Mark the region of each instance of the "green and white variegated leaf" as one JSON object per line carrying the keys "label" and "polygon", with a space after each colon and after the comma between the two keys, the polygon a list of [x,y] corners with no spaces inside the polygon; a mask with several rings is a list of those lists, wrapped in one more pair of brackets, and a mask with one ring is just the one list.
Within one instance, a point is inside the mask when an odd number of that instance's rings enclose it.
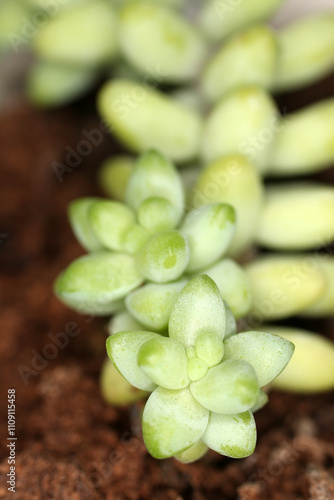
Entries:
{"label": "green and white variegated leaf", "polygon": [[[267,92],[255,86],[245,86],[234,89],[221,99],[208,116],[204,124],[202,139],[202,157],[205,162],[214,161],[225,155],[237,152],[244,154],[257,168],[260,173],[265,173],[270,163],[270,154],[275,134],[272,129],[277,119],[278,112],[273,101]],[[259,141],[262,147],[254,147],[253,140],[261,135],[264,130],[269,131],[265,141]]]}
{"label": "green and white variegated leaf", "polygon": [[141,331],[145,328],[137,321],[133,317],[128,311],[124,310],[114,315],[111,319],[108,325],[108,330],[110,335],[123,331]]}
{"label": "green and white variegated leaf", "polygon": [[158,81],[181,83],[197,76],[206,54],[206,47],[201,35],[195,27],[183,16],[160,2],[141,1],[129,2],[121,12],[119,21],[120,45],[122,53],[129,63],[141,73],[147,76],[148,68],[155,68]]}
{"label": "green and white variegated leaf", "polygon": [[200,440],[186,450],[180,453],[175,455],[174,458],[181,462],[185,464],[191,463],[201,458],[207,453],[208,449],[208,448],[202,440]]}
{"label": "green and white variegated leaf", "polygon": [[101,250],[103,248],[97,239],[92,229],[88,214],[90,208],[95,202],[99,200],[98,198],[87,197],[77,199],[71,202],[68,208],[68,216],[73,231],[76,237],[85,250],[89,252]]}
{"label": "green and white variegated leaf", "polygon": [[[151,148],[157,149],[170,158],[180,163],[190,161],[198,155],[200,138],[202,131],[202,120],[200,114],[181,105],[164,93],[149,87],[141,82],[135,82],[123,79],[114,79],[105,84],[99,93],[98,106],[102,116],[115,135],[132,151],[141,153]],[[157,195],[162,197],[162,193],[152,193]],[[158,121],[156,117],[162,117]],[[177,199],[177,191],[174,195]]]}
{"label": "green and white variegated leaf", "polygon": [[178,279],[184,272],[189,260],[189,248],[187,240],[180,231],[173,230],[160,233],[154,236],[141,248],[136,257],[136,261],[138,268],[145,278],[156,283],[166,283]]}
{"label": "green and white variegated leaf", "polygon": [[180,214],[172,203],[165,198],[159,197],[150,197],[143,201],[139,207],[137,215],[138,215],[138,221],[141,225],[144,228],[151,234],[173,229],[175,228],[180,218]]}
{"label": "green and white variegated leaf", "polygon": [[133,403],[146,397],[148,393],[134,387],[124,378],[111,361],[107,358],[102,367],[100,377],[100,387],[103,398],[110,405],[127,405]]}
{"label": "green and white variegated leaf", "polygon": [[224,343],[225,349],[224,360],[243,360],[250,364],[254,369],[256,373],[260,387],[264,386],[270,382],[279,375],[288,363],[291,358],[294,351],[294,347],[293,343],[279,336],[268,333],[256,331],[250,331],[239,333],[227,339]]}
{"label": "green and white variegated leaf", "polygon": [[223,299],[227,303],[233,314],[237,318],[244,316],[249,312],[252,304],[252,292],[249,280],[245,272],[240,265],[230,259],[223,259],[223,260],[212,266],[201,271],[211,277],[218,287]]}
{"label": "green and white variegated leaf", "polygon": [[221,454],[233,458],[243,458],[251,455],[254,451],[256,444],[256,427],[254,418],[251,412],[246,412],[233,415],[222,415],[215,413],[210,413],[209,423],[205,432],[202,438],[203,441],[208,447]]}
{"label": "green and white variegated leaf", "polygon": [[135,222],[135,216],[131,209],[122,203],[106,200],[102,200],[91,204],[89,211],[89,220],[94,233],[101,245],[107,249],[117,251],[122,250],[122,241],[125,233]]}
{"label": "green and white variegated leaf", "polygon": [[127,185],[126,194],[126,200],[127,204],[137,211],[142,203],[149,198],[156,197],[165,199],[171,203],[177,211],[178,221],[181,217],[184,209],[184,193],[182,181],[173,163],[157,151],[152,150],[143,154],[137,159]]}
{"label": "green and white variegated leaf", "polygon": [[188,361],[184,347],[178,342],[172,339],[159,336],[155,337],[142,344],[138,353],[138,363],[140,367],[149,378],[156,384],[167,389],[183,389],[189,385],[189,379],[187,373],[187,367]]}
{"label": "green and white variegated leaf", "polygon": [[190,248],[190,258],[187,267],[187,272],[195,272],[213,263],[224,254],[232,240],[234,234],[236,218],[235,211],[232,206],[221,203],[207,205],[188,213],[180,229],[186,236],[188,240]]}
{"label": "green and white variegated leaf", "polygon": [[122,299],[131,291],[136,288],[142,283],[143,279],[136,267],[134,259],[130,256],[123,254],[116,254],[105,252],[99,252],[80,257],[74,261],[60,274],[55,283],[55,292],[59,299],[67,305],[78,312],[99,315],[106,315],[122,308]]}
{"label": "green and white variegated leaf", "polygon": [[224,361],[215,367],[209,369],[206,375],[201,379],[196,382],[191,383],[190,388],[195,399],[207,409],[214,412],[224,414],[231,414],[240,413],[248,410],[254,405],[257,400],[259,392],[259,387],[256,373],[250,364],[244,361],[230,359],[226,361],[224,357]]}
{"label": "green and white variegated leaf", "polygon": [[253,414],[254,413],[266,405],[269,399],[267,393],[261,389],[260,389],[257,401],[255,403],[250,410]]}
{"label": "green and white variegated leaf", "polygon": [[159,331],[166,330],[168,326],[168,322],[171,310],[175,302],[181,291],[186,284],[188,280],[182,280],[173,283],[161,284],[148,284],[136,290],[127,297],[125,302],[128,310],[132,316],[146,327],[155,331]]}
{"label": "green and white variegated leaf", "polygon": [[192,279],[183,289],[172,309],[169,321],[169,336],[181,342],[185,347],[194,346],[197,338],[201,333],[208,332],[214,333],[223,340],[225,331],[225,311],[224,304],[216,284],[207,275],[201,275]]}
{"label": "green and white variegated leaf", "polygon": [[135,387],[147,391],[153,391],[156,386],[148,376],[141,369],[138,364],[138,354],[141,346],[149,340],[154,338],[159,335],[152,332],[138,331],[123,331],[110,336],[107,339],[106,344],[108,356],[126,380]]}
{"label": "green and white variegated leaf", "polygon": [[158,387],[151,395],[146,404],[143,414],[143,436],[145,444],[150,454],[154,457],[160,459],[171,457],[185,450],[197,442],[202,436],[206,429],[209,417],[209,412],[196,401],[191,394],[188,388],[176,391],[174,390],[169,390]]}

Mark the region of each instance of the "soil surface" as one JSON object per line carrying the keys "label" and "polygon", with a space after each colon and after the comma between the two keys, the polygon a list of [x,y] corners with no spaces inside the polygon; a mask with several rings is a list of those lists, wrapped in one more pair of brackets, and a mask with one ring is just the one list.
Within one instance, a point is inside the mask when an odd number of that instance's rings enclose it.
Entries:
{"label": "soil surface", "polygon": [[[0,461],[0,499],[43,500],[226,500],[238,498],[242,500],[334,500],[334,414],[333,393],[311,396],[299,396],[272,392],[269,404],[256,414],[258,443],[255,453],[247,459],[232,460],[210,452],[198,463],[183,465],[172,459],[157,461],[149,456],[142,442],[138,418],[140,404],[129,410],[109,407],[101,398],[99,388],[99,369],[105,357],[106,320],[77,315],[59,303],[52,293],[52,283],[59,272],[83,251],[72,235],[66,216],[66,207],[71,200],[80,196],[100,194],[95,179],[97,168],[102,159],[115,151],[116,146],[106,133],[99,145],[94,147],[71,172],[64,172],[60,183],[52,166],[56,162],[63,163],[69,146],[76,151],[84,137],[83,130],[91,131],[98,128],[99,122],[90,99],[65,109],[54,111],[38,111],[24,104],[13,113],[0,116],[1,205],[0,210],[1,303],[0,319],[2,323],[0,342],[1,403],[0,432],[2,443]],[[7,390],[16,389],[16,494],[9,492],[7,481],[9,472],[7,439]],[[326,82],[301,94],[298,102],[294,96],[280,96],[280,107],[289,111],[333,92]],[[312,324],[309,329],[316,328],[334,340],[334,322],[328,320]],[[323,177],[328,180],[333,179],[333,171],[329,170]]]}

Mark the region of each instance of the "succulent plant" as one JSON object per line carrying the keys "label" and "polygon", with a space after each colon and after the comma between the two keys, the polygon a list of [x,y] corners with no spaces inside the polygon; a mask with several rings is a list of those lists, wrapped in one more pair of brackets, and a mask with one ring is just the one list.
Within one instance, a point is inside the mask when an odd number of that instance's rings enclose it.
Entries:
{"label": "succulent plant", "polygon": [[90,253],[74,261],[57,279],[55,289],[58,296],[64,303],[81,312],[99,315],[110,314],[121,309],[124,301],[128,310],[141,324],[158,331],[166,330],[171,308],[181,290],[189,279],[203,270],[216,280],[224,298],[234,314],[239,317],[247,313],[251,304],[251,295],[247,279],[240,266],[231,260],[222,258],[233,238],[235,227],[235,210],[225,203],[212,203],[184,214],[184,191],[181,179],[173,164],[157,152],[150,151],[140,157],[133,168],[126,188],[125,203],[93,198],[76,199],[70,206],[69,213],[71,224],[78,239]]}
{"label": "succulent plant", "polygon": [[180,460],[188,462],[200,458],[208,448],[230,457],[241,458],[250,455],[254,450],[256,442],[256,429],[252,410],[265,403],[267,399],[261,388],[273,380],[284,368],[293,354],[293,343],[266,332],[252,331],[236,334],[227,327],[224,303],[217,286],[207,275],[199,275],[186,284],[172,308],[168,325],[168,338],[149,331],[125,331],[113,334],[107,340],[108,355],[122,375],[133,385],[139,389],[152,392],[145,406],[143,414],[143,435],[146,446],[151,455],[158,459],[174,456]]}

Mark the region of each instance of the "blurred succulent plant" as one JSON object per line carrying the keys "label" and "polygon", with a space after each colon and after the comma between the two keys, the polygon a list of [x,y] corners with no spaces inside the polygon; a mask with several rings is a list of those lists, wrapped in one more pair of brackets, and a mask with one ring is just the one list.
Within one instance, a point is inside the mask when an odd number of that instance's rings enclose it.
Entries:
{"label": "blurred succulent plant", "polygon": [[107,339],[107,350],[110,358],[120,372],[131,384],[139,389],[152,392],[145,406],[143,414],[143,437],[149,453],[159,459],[174,456],[179,460],[186,462],[197,460],[210,448],[229,457],[240,458],[250,455],[254,450],[256,442],[256,429],[252,410],[265,404],[267,399],[261,388],[273,380],[284,368],[292,356],[294,348],[292,343],[277,336],[262,332],[250,331],[234,335],[227,326],[224,303],[217,286],[207,275],[201,275],[192,279],[182,290],[171,311],[168,327],[169,336],[165,337],[148,331],[127,331],[116,333]]}

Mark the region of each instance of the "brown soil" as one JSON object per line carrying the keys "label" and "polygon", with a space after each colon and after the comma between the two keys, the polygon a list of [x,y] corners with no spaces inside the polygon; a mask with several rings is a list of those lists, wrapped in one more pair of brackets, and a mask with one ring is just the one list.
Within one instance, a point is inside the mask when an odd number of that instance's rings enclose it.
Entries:
{"label": "brown soil", "polygon": [[[147,454],[138,429],[139,406],[129,410],[108,407],[101,398],[99,390],[99,369],[105,357],[105,320],[79,316],[60,304],[52,294],[52,283],[57,274],[74,258],[83,252],[74,239],[66,219],[66,207],[69,201],[79,196],[99,193],[95,181],[96,167],[105,156],[112,153],[115,147],[108,137],[71,173],[65,173],[60,184],[51,167],[53,161],[62,162],[66,145],[76,146],[82,138],[82,129],[91,130],[98,126],[98,120],[87,103],[59,111],[37,111],[25,106],[10,115],[0,117],[0,157],[1,173],[0,248],[2,279],[0,358],[1,398],[0,432],[4,445],[7,437],[7,389],[16,388],[16,495],[7,491],[8,447],[1,448],[0,479],[0,499],[113,500],[225,500],[239,498],[243,500],[329,500],[334,498],[334,415],[333,394],[298,396],[273,392],[268,405],[257,414],[258,442],[256,452],[249,458],[237,461],[222,457],[212,452],[198,463],[184,466],[173,459],[156,461]],[[52,350],[45,367],[37,366],[26,378],[26,386],[19,373],[23,366],[31,368],[36,351],[41,354],[46,345],[52,343],[49,333],[56,334],[72,326],[74,321],[81,333],[70,338],[66,347]],[[320,322],[324,333],[334,339],[333,322]]]}

